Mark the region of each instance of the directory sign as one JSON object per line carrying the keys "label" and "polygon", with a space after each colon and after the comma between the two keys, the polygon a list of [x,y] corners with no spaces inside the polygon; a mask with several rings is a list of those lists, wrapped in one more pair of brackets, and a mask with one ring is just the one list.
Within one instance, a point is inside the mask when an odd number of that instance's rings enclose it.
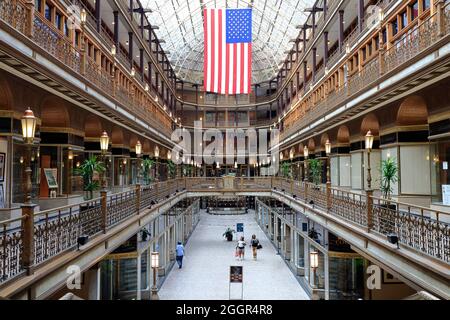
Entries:
{"label": "directory sign", "polygon": [[242,283],[243,281],[243,266],[230,266],[230,283]]}
{"label": "directory sign", "polygon": [[244,223],[237,223],[237,227],[236,228],[237,232],[244,232]]}
{"label": "directory sign", "polygon": [[444,205],[450,205],[450,185],[442,185],[442,201]]}

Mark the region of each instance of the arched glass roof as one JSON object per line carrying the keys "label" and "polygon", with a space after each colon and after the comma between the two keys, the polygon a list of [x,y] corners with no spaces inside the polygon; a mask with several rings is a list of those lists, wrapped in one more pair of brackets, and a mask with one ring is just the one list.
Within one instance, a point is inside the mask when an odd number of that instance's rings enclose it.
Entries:
{"label": "arched glass roof", "polygon": [[202,8],[253,8],[253,76],[252,83],[258,83],[267,81],[276,75],[282,62],[286,59],[286,50],[290,50],[294,44],[289,41],[296,38],[299,32],[296,26],[305,23],[309,13],[303,10],[309,8],[314,4],[314,0],[209,0],[141,0],[141,4],[146,8],[151,9],[152,13],[146,13],[150,22],[160,28],[155,31],[159,39],[166,41],[160,45],[169,53],[168,57],[178,77],[188,82],[201,83],[203,78],[203,60],[204,42]]}

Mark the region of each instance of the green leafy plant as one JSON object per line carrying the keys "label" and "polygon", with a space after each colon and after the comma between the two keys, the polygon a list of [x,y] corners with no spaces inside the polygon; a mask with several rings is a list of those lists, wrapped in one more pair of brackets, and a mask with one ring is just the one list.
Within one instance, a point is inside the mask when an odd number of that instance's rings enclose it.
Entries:
{"label": "green leafy plant", "polygon": [[169,176],[169,178],[174,178],[175,174],[175,171],[176,167],[174,162],[170,160],[168,160],[167,165],[168,172]]}
{"label": "green leafy plant", "polygon": [[100,186],[99,181],[94,181],[93,179],[95,172],[102,174],[106,170],[105,166],[102,162],[98,161],[97,157],[92,155],[81,164],[80,167],[75,169],[75,174],[78,174],[82,176],[84,185],[84,190],[88,192],[91,199],[93,196],[93,191],[99,190]]}
{"label": "green leafy plant", "polygon": [[393,191],[393,184],[398,181],[398,169],[397,164],[395,159],[390,157],[385,160],[382,160],[381,165],[381,182],[380,189],[382,193],[384,198],[388,200],[391,199],[391,194]]}
{"label": "green leafy plant", "polygon": [[291,178],[292,173],[291,170],[291,163],[290,163],[286,161],[282,163],[281,164],[281,172],[282,176],[286,177],[287,178]]}
{"label": "green leafy plant", "polygon": [[223,234],[223,236],[227,238],[228,241],[232,241],[233,235],[236,231],[228,227],[226,231]]}
{"label": "green leafy plant", "polygon": [[142,163],[143,167],[143,171],[144,183],[148,185],[149,184],[152,182],[152,178],[150,175],[150,171],[155,161],[151,159],[144,159]]}
{"label": "green leafy plant", "polygon": [[312,181],[315,185],[319,185],[321,183],[322,167],[322,163],[320,160],[316,159],[311,159],[309,160],[308,161],[308,165],[310,173],[310,177]]}
{"label": "green leafy plant", "polygon": [[183,165],[183,172],[185,176],[190,176],[192,172],[192,167],[189,165]]}

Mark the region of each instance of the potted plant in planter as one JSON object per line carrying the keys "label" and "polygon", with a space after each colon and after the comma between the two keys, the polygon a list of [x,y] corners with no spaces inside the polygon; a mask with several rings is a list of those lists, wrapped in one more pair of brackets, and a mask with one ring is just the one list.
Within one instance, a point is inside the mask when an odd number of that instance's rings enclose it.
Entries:
{"label": "potted plant in planter", "polygon": [[150,159],[144,159],[142,163],[143,167],[143,172],[144,182],[147,186],[148,185],[152,182],[152,178],[150,175],[150,171],[154,163],[154,160]]}
{"label": "potted plant in planter", "polygon": [[317,189],[318,189],[318,186],[321,182],[322,166],[322,162],[318,159],[311,159],[309,160],[308,161],[308,165],[310,172],[310,176],[312,181]]}
{"label": "potted plant in planter", "polygon": [[291,164],[288,162],[286,161],[281,164],[281,172],[283,177],[287,178],[291,178]]}
{"label": "potted plant in planter", "polygon": [[99,189],[100,187],[99,181],[94,181],[93,177],[96,172],[100,174],[106,170],[104,164],[101,162],[99,162],[96,156],[91,156],[81,164],[79,168],[75,169],[75,173],[81,175],[83,179],[84,186],[84,190],[88,193],[88,197],[84,197],[88,200],[93,198],[93,192]]}
{"label": "potted plant in planter", "polygon": [[317,232],[314,228],[313,226],[309,231],[308,234],[309,237],[314,240],[318,243],[320,244],[319,236],[321,235],[321,234]]}
{"label": "potted plant in planter", "polygon": [[381,179],[380,190],[384,199],[387,201],[383,206],[396,211],[396,204],[390,204],[391,196],[393,189],[393,184],[398,181],[398,168],[395,159],[389,157],[386,159],[381,161]]}
{"label": "potted plant in planter", "polygon": [[175,176],[175,163],[173,161],[169,160],[168,160],[167,164],[168,174],[169,174],[169,178],[174,178]]}
{"label": "potted plant in planter", "polygon": [[231,229],[232,228],[226,228],[228,229],[224,232],[223,236],[226,237],[227,241],[232,241],[233,239],[233,233],[235,233],[235,230]]}

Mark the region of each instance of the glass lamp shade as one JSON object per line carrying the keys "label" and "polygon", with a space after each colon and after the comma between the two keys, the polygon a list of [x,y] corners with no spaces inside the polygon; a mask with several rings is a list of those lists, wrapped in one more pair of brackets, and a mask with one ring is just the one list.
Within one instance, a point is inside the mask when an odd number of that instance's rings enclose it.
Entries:
{"label": "glass lamp shade", "polygon": [[155,146],[154,150],[154,154],[157,159],[159,156],[159,147],[157,146]]}
{"label": "glass lamp shade", "polygon": [[382,22],[384,19],[384,10],[380,8],[379,11],[379,15],[378,17],[380,22]]}
{"label": "glass lamp shade", "polygon": [[111,55],[114,57],[116,54],[116,46],[114,45],[112,45],[111,50]]}
{"label": "glass lamp shade", "polygon": [[235,168],[236,168],[237,170],[238,166],[236,161],[235,160],[234,167]]}
{"label": "glass lamp shade", "polygon": [[220,168],[220,164],[217,162],[216,168],[219,169]]}
{"label": "glass lamp shade", "polygon": [[142,154],[142,143],[141,145],[140,141],[137,141],[135,148],[136,155],[139,156]]}
{"label": "glass lamp shade", "polygon": [[167,153],[167,157],[170,161],[171,157],[171,153],[170,149]]}
{"label": "glass lamp shade", "polygon": [[374,137],[369,129],[365,137],[365,146],[366,150],[372,150],[373,145]]}
{"label": "glass lamp shade", "polygon": [[145,84],[145,91],[147,91],[148,93],[149,89],[149,85],[147,84]]}
{"label": "glass lamp shade", "polygon": [[68,152],[68,160],[73,160],[73,152],[74,151],[70,150]]}
{"label": "glass lamp shade", "polygon": [[308,158],[309,154],[309,150],[307,146],[305,146],[304,149],[304,157],[307,158]]}
{"label": "glass lamp shade", "polygon": [[151,268],[159,268],[159,252],[151,252]]}
{"label": "glass lamp shade", "polygon": [[331,152],[331,144],[329,140],[327,140],[325,144],[325,151],[328,156]]}
{"label": "glass lamp shade", "polygon": [[294,157],[294,150],[291,149],[290,152],[290,159],[292,160]]}
{"label": "glass lamp shade", "polygon": [[87,13],[85,9],[83,8],[80,13],[80,20],[82,24],[85,24],[87,20]]}
{"label": "glass lamp shade", "polygon": [[106,152],[108,150],[109,144],[109,137],[106,131],[104,131],[101,136],[100,139],[100,148],[102,152]]}
{"label": "glass lamp shade", "polygon": [[283,160],[284,154],[283,156],[283,152],[281,152],[280,155],[280,160]]}
{"label": "glass lamp shade", "polygon": [[33,112],[29,107],[24,113],[24,114],[21,119],[22,128],[22,132],[24,140],[27,143],[33,143],[35,132],[37,120]]}
{"label": "glass lamp shade", "polygon": [[317,251],[312,251],[314,252],[310,252],[310,266],[313,268],[317,268],[319,264],[318,258],[318,254],[319,255]]}

